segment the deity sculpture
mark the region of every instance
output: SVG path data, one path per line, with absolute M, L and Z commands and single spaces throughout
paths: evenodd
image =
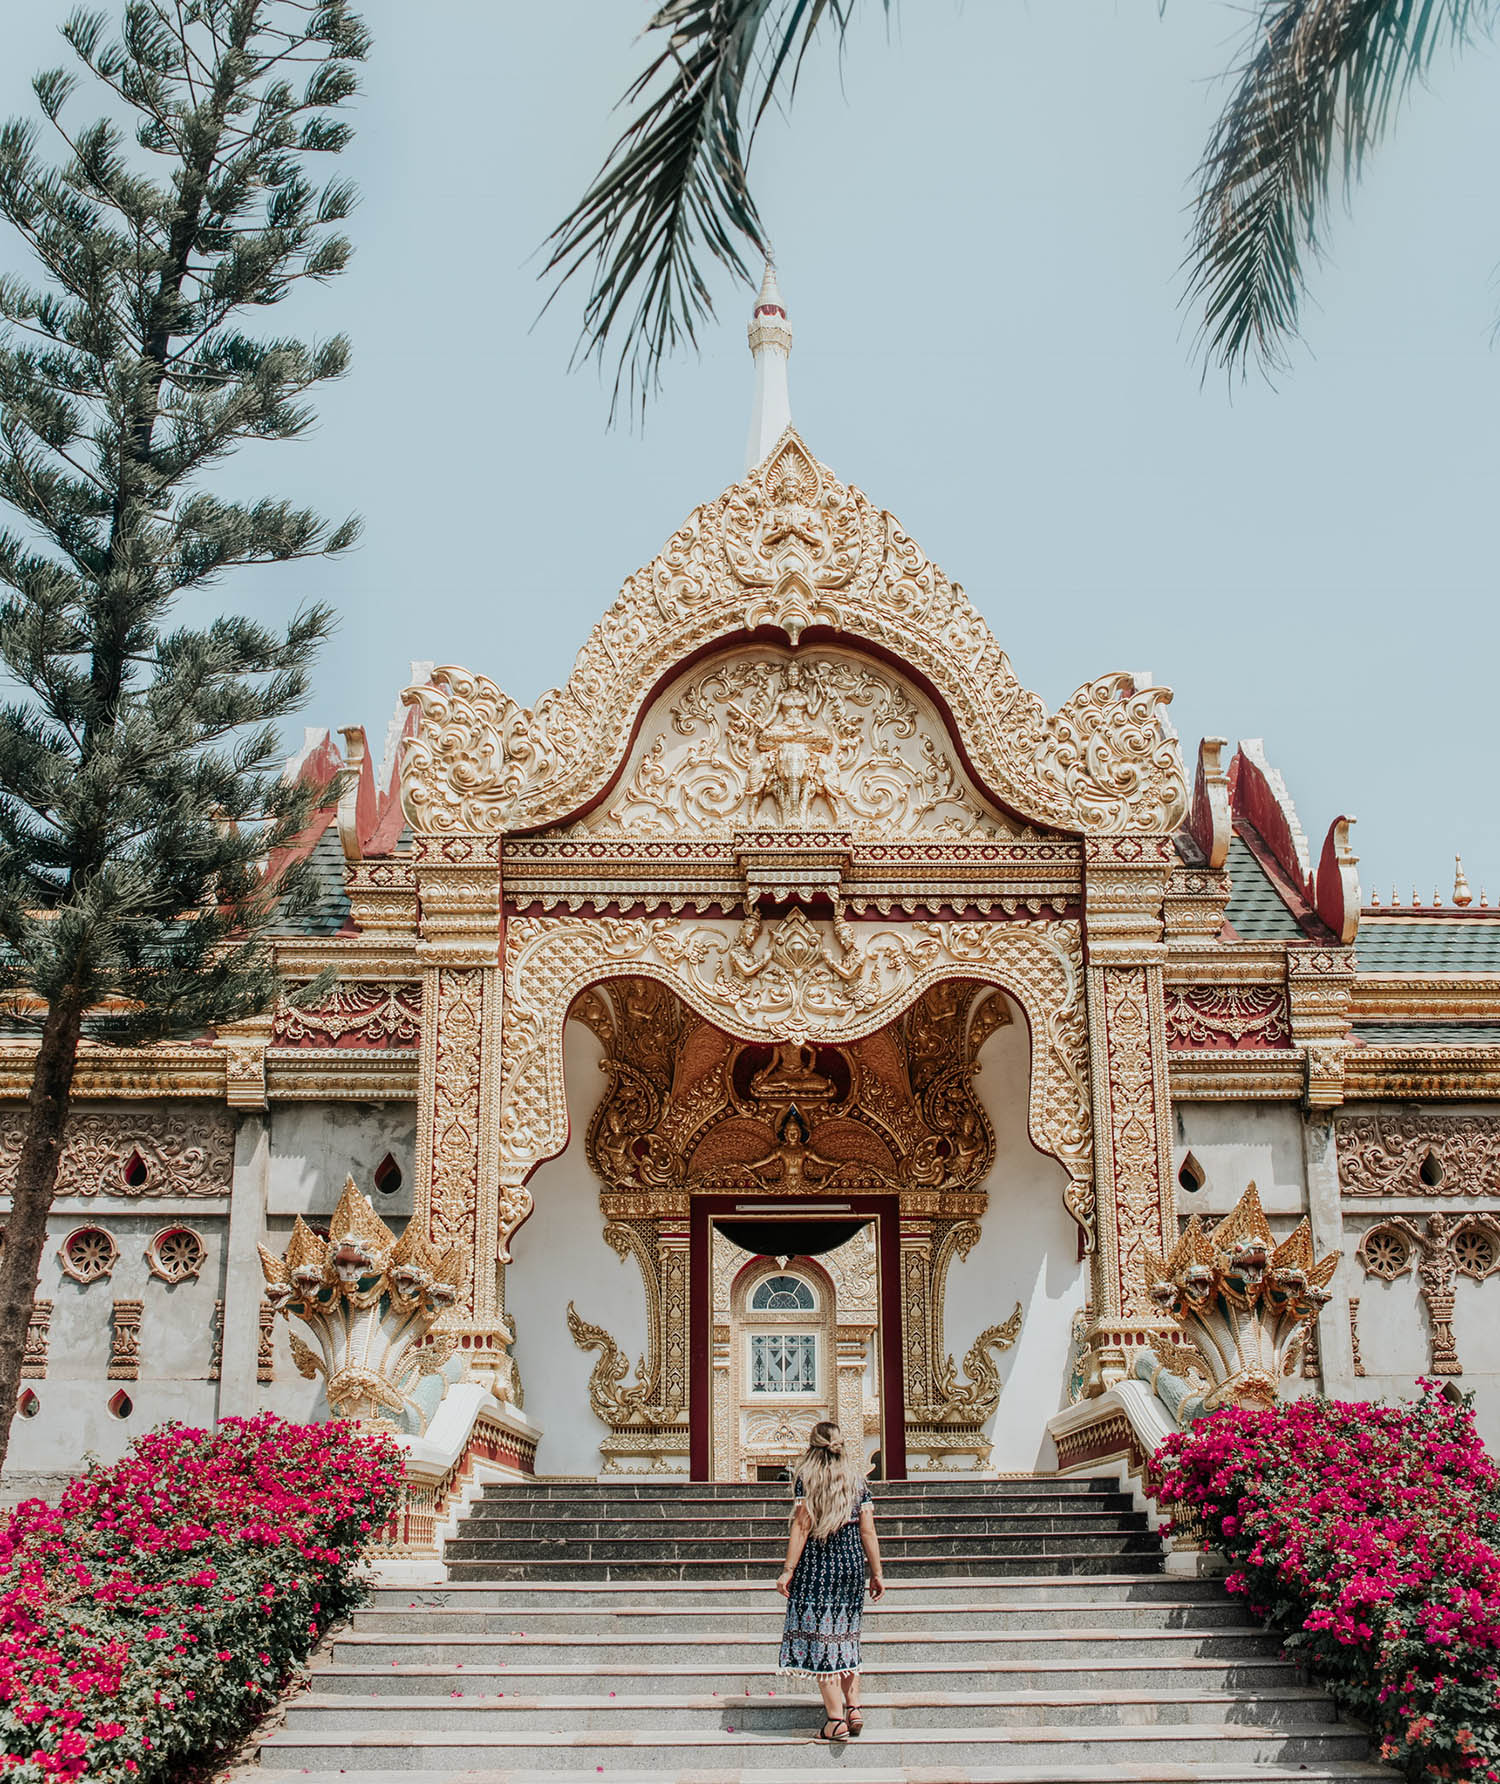
M 766 717 L 753 727 L 746 799 L 753 814 L 767 794 L 776 804 L 778 824 L 783 828 L 802 828 L 809 823 L 812 805 L 820 797 L 831 804 L 839 790 L 834 765 L 839 739 L 833 728 L 821 718 L 827 696 L 804 682 L 802 665 L 793 660 L 786 668 L 783 686 L 774 697 Z

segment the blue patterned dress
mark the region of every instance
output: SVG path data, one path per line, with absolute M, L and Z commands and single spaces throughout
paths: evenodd
M 866 1582 L 865 1561 L 859 1531 L 859 1511 L 873 1500 L 867 1483 L 861 1482 L 848 1520 L 825 1540 L 809 1535 L 789 1584 L 788 1605 L 777 1671 L 812 1676 L 860 1671 L 860 1629 Z M 798 1503 L 804 1495 L 800 1478 L 794 1487 Z

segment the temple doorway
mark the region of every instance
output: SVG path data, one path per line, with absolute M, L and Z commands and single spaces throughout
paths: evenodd
M 867 1467 L 897 1478 L 904 1474 L 904 1415 L 900 1365 L 900 1320 L 895 1271 L 899 1219 L 896 1198 L 876 1195 L 824 1202 L 695 1197 L 692 1231 L 694 1295 L 692 1318 L 691 1464 L 694 1478 L 730 1481 L 775 1480 L 803 1454 L 813 1424 L 834 1418 Z
M 878 1338 L 878 1262 L 874 1222 L 857 1218 L 797 1221 L 774 1217 L 713 1222 L 714 1396 L 725 1400 L 723 1416 L 715 1415 L 714 1478 L 728 1480 L 780 1479 L 805 1451 L 812 1427 L 824 1418 L 836 1421 L 867 1465 L 880 1445 L 880 1364 Z

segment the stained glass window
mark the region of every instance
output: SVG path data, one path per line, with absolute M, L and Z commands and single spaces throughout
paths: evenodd
M 777 1275 L 766 1278 L 754 1290 L 750 1308 L 755 1311 L 812 1311 L 816 1304 L 812 1290 L 804 1280 L 788 1275 Z
M 759 1394 L 812 1394 L 817 1391 L 816 1338 L 813 1334 L 783 1333 L 753 1334 L 751 1341 L 751 1392 Z

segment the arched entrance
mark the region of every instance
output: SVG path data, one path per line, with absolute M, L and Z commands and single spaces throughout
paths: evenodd
M 579 655 L 572 679 L 525 710 L 484 677 L 445 667 L 407 696 L 421 712 L 401 765 L 425 975 L 416 1193 L 433 1242 L 472 1255 L 475 1270 L 453 1324 L 473 1366 L 512 1393 L 503 1279 L 511 1238 L 532 1210 L 531 1175 L 568 1144 L 562 1032 L 575 998 L 617 978 L 662 985 L 705 1022 L 745 1043 L 850 1048 L 887 1030 L 952 981 L 1002 988 L 1028 1026 L 1030 1139 L 1067 1170 L 1066 1203 L 1095 1258 L 1088 1340 L 1094 1380 L 1122 1376 L 1161 1323 L 1142 1286 L 1146 1253 L 1163 1249 L 1174 1214 L 1163 988 L 1166 897 L 1182 866 L 1172 838 L 1187 804 L 1180 753 L 1162 713 L 1168 693 L 1116 672 L 1085 684 L 1054 714 L 1022 687 L 976 609 L 884 511 L 834 477 L 790 431 L 747 479 L 694 512 L 657 558 L 628 582 Z M 634 1453 L 669 1455 L 687 1419 L 686 1255 L 693 1193 L 666 1171 L 608 1217 L 622 1251 L 639 1255 L 665 1312 L 651 1323 L 662 1391 L 630 1393 Z M 901 1242 L 904 1378 L 913 1382 L 912 1346 L 924 1350 L 923 1416 L 935 1430 L 974 1397 L 943 1376 L 930 1299 L 913 1313 L 907 1258 L 924 1244 L 928 1286 L 963 1240 L 951 1208 Z M 824 1187 L 793 1126 L 762 1145 L 759 1178 Z M 624 1406 L 603 1348 L 597 1396 Z M 857 1189 L 911 1195 L 925 1186 L 874 1177 Z

